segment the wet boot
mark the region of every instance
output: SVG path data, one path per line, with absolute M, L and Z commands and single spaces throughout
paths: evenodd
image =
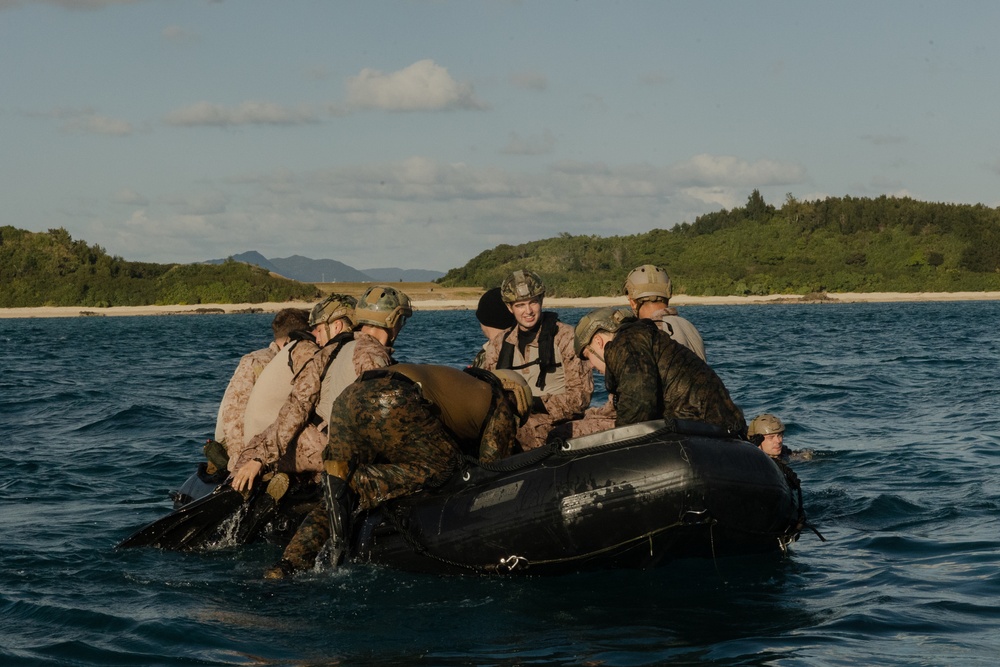
M 357 505 L 357 496 L 350 488 L 348 482 L 341 478 L 324 472 L 323 476 L 324 504 L 328 515 L 330 530 L 330 563 L 334 568 L 342 563 L 348 553 L 353 510 Z
M 325 505 L 321 503 L 307 514 L 285 549 L 280 560 L 264 572 L 264 579 L 284 579 L 297 571 L 305 571 L 313 568 L 317 558 L 330 536 L 329 520 Z

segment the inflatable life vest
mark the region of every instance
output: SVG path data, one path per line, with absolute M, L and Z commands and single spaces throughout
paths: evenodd
M 496 367 L 500 369 L 521 370 L 536 364 L 540 367 L 536 387 L 544 391 L 546 374 L 553 372 L 562 365 L 556 362 L 555 345 L 555 336 L 557 331 L 558 315 L 553 312 L 542 312 L 537 337 L 539 358 L 518 366 L 513 366 L 515 344 L 507 340 L 511 333 L 515 331 L 516 325 L 505 332 Z
M 329 416 L 333 402 L 343 389 L 355 379 L 353 363 L 354 332 L 347 331 L 339 334 L 329 341 L 324 348 L 333 347 L 331 351 L 320 376 L 321 388 L 319 400 L 315 409 L 315 416 L 322 424 Z M 351 354 L 346 358 L 346 365 L 340 364 L 334 369 L 333 365 L 338 356 L 349 345 Z M 331 374 L 331 367 L 335 372 Z

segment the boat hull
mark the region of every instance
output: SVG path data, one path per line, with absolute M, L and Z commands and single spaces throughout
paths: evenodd
M 549 455 L 531 452 L 503 461 L 504 471 L 472 468 L 439 489 L 395 501 L 363 522 L 356 538 L 354 560 L 377 563 L 405 570 L 440 573 L 503 572 L 559 573 L 596 568 L 651 568 L 678 558 L 728 556 L 780 550 L 797 537 L 803 518 L 798 495 L 790 486 L 781 467 L 757 448 L 741 440 L 724 437 L 704 425 L 659 420 L 570 441 Z
M 680 558 L 711 558 L 782 550 L 797 537 L 805 521 L 795 474 L 753 446 L 701 423 L 658 420 L 611 430 L 513 456 L 489 467 L 471 464 L 439 488 L 396 499 L 354 518 L 347 559 L 357 563 L 373 563 L 408 571 L 443 574 L 557 574 L 599 568 L 653 568 Z M 246 497 L 225 484 L 139 530 L 120 544 L 122 548 L 147 546 L 184 551 L 231 547 L 263 540 L 284 546 L 305 514 L 319 503 L 318 484 L 296 482 L 277 505 L 260 487 Z M 184 486 L 206 494 L 212 486 L 205 484 Z

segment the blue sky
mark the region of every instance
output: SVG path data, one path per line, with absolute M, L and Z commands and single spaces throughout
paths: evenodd
M 515 244 L 562 234 L 633 234 L 693 221 L 699 214 L 740 205 L 756 187 L 769 203 L 834 196 L 909 196 L 922 200 L 1000 206 L 1000 39 L 1000 2 L 616 1 L 581 0 L 340 2 L 326 0 L 0 0 L 0 224 L 36 231 L 63 226 L 73 235 L 132 261 L 193 262 L 256 250 L 268 257 L 332 258 L 361 269 L 389 266 L 448 270 L 501 243 Z

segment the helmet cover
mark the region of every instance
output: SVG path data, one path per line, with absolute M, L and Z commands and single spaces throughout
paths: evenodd
M 357 324 L 367 324 L 390 330 L 394 328 L 397 323 L 405 323 L 405 319 L 412 316 L 413 312 L 409 297 L 404 293 L 391 286 L 379 285 L 373 285 L 367 289 L 358 301 L 354 313 L 354 319 Z
M 311 328 L 319 324 L 332 322 L 340 318 L 346 318 L 349 329 L 353 327 L 353 314 L 357 302 L 354 297 L 343 294 L 333 293 L 315 305 L 309 315 L 308 324 Z
M 625 320 L 629 318 L 634 318 L 631 308 L 623 307 L 604 307 L 595 310 L 583 316 L 576 326 L 574 336 L 574 349 L 578 357 L 582 357 L 582 352 L 590 343 L 594 335 L 600 331 L 617 332 Z
M 785 427 L 781 420 L 775 415 L 768 413 L 764 413 L 754 418 L 751 422 L 748 428 L 748 436 L 776 434 L 785 432 Z
M 501 284 L 501 296 L 504 302 L 509 304 L 545 295 L 545 287 L 542 278 L 535 272 L 528 270 L 516 270 L 506 277 Z
M 672 285 L 668 274 L 662 268 L 649 264 L 645 264 L 634 269 L 628 275 L 623 290 L 628 297 L 638 303 L 649 300 L 661 300 L 668 301 L 672 295 Z

